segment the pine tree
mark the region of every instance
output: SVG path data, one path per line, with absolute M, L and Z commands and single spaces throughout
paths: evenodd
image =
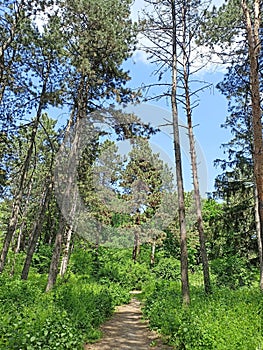
M 233 69 L 237 68 L 237 70 L 242 72 L 242 64 L 247 68 L 246 72 L 241 73 L 239 77 L 240 81 L 235 80 L 235 84 L 230 84 L 230 93 L 238 86 L 242 85 L 242 89 L 238 91 L 237 96 L 245 97 L 240 105 L 244 106 L 246 104 L 249 106 L 251 118 L 250 122 L 252 139 L 251 147 L 253 162 L 253 171 L 255 183 L 255 192 L 257 195 L 256 201 L 258 204 L 259 223 L 261 235 L 259 247 L 261 257 L 259 261 L 263 261 L 261 248 L 262 244 L 263 216 L 263 147 L 262 124 L 262 109 L 260 97 L 262 76 L 260 72 L 262 68 L 262 52 L 260 34 L 262 27 L 262 23 L 260 7 L 260 1 L 237 1 L 233 0 L 225 4 L 217 10 L 214 8 L 211 13 L 207 12 L 207 16 L 206 31 L 203 27 L 204 41 L 208 45 L 216 52 L 215 45 L 219 45 L 222 49 L 223 55 L 223 61 L 232 64 Z M 238 123 L 235 127 L 235 134 L 239 129 Z M 240 84 L 245 76 L 245 84 Z M 244 123 L 240 123 L 241 131 Z M 263 286 L 261 273 L 261 288 Z
M 127 159 L 120 174 L 120 178 L 119 185 L 121 198 L 125 201 L 125 205 L 126 209 L 131 216 L 132 222 L 132 229 L 134 237 L 133 252 L 133 260 L 136 261 L 139 255 L 141 241 L 151 243 L 154 248 L 157 240 L 161 237 L 163 229 L 169 224 L 165 223 L 167 219 L 165 214 L 171 217 L 171 213 L 174 207 L 172 202 L 166 204 L 166 199 L 173 191 L 173 177 L 169 168 L 163 163 L 158 154 L 154 154 L 151 149 L 147 139 L 139 137 L 132 140 L 132 148 L 128 155 Z M 154 255 L 152 252 L 152 260 L 154 260 Z M 161 220 L 162 224 L 159 223 Z

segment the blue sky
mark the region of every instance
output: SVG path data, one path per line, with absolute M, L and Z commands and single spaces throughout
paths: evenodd
M 224 123 L 227 113 L 227 99 L 215 88 L 216 84 L 222 80 L 224 75 L 222 66 L 210 65 L 199 74 L 198 78 L 212 84 L 212 86 L 199 94 L 199 106 L 193 110 L 193 125 L 199 125 L 194 128 L 198 151 L 197 149 L 199 161 L 199 179 L 201 188 L 201 192 L 203 196 L 214 189 L 214 178 L 222 171 L 214 167 L 213 163 L 215 159 L 224 157 L 223 151 L 221 145 L 229 140 L 231 136 L 228 130 L 221 128 L 221 124 Z M 137 53 L 129 61 L 125 63 L 124 67 L 129 70 L 132 78 L 129 85 L 135 88 L 139 87 L 143 84 L 153 83 L 156 79 L 152 74 L 154 70 L 155 66 L 148 62 L 142 53 Z M 169 118 L 170 112 L 169 102 L 163 99 L 156 102 L 152 101 L 134 110 L 143 119 L 151 122 L 155 125 L 165 124 L 161 116 L 165 114 L 165 118 Z M 163 128 L 160 137 L 156 136 L 152 141 L 153 147 L 157 146 L 156 150 L 163 154 L 163 158 L 169 158 L 168 163 L 172 165 L 174 157 L 173 152 L 173 147 L 171 141 L 170 130 Z M 185 190 L 190 191 L 192 187 L 188 142 L 184 129 L 181 127 L 184 177 Z M 143 0 L 136 0 L 132 9 L 132 18 L 136 20 L 138 11 L 142 8 Z M 182 123 L 185 124 L 185 117 L 183 111 L 180 110 L 179 117 Z M 219 6 L 224 1 L 218 0 L 213 3 Z

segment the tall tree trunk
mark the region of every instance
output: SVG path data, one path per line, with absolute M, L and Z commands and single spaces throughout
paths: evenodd
M 261 43 L 259 34 L 261 21 L 260 14 L 260 0 L 254 0 L 254 22 L 252 25 L 252 21 L 249 8 L 246 0 L 242 0 L 242 7 L 245 19 L 248 42 L 250 66 L 250 85 L 252 105 L 252 115 L 253 137 L 253 144 L 254 174 L 256 182 L 258 202 L 258 209 L 261 234 L 261 246 L 263 243 L 263 147 L 262 124 L 262 114 L 260 102 L 259 63 L 259 56 L 261 49 Z
M 185 211 L 185 206 L 184 191 L 182 171 L 181 148 L 180 144 L 179 123 L 177 104 L 177 47 L 176 38 L 177 34 L 176 29 L 177 24 L 176 21 L 176 17 L 175 0 L 172 0 L 172 10 L 173 32 L 173 43 L 172 66 L 172 88 L 171 95 L 172 115 L 173 127 L 174 147 L 176 167 L 176 174 L 178 197 L 179 222 L 180 228 L 180 249 L 181 271 L 182 295 L 183 303 L 186 305 L 190 304 L 190 291 L 189 287 L 188 266 L 187 236 L 186 224 Z
M 73 232 L 73 222 L 71 222 L 68 227 L 66 235 L 65 250 L 64 248 L 62 260 L 61 262 L 60 275 L 63 276 L 66 272 L 68 264 L 70 251 L 71 241 L 72 236 Z M 70 217 L 73 218 L 75 217 L 76 213 L 76 209 L 77 193 L 76 188 L 71 199 L 67 199 L 72 201 L 72 206 L 70 212 Z M 72 186 L 72 182 L 70 180 L 68 186 Z
M 24 8 L 25 6 L 25 1 L 23 0 L 16 4 L 17 8 L 15 12 L 10 16 L 14 16 L 9 30 L 9 34 L 5 41 L 2 41 L 2 45 L 0 47 L 0 102 L 1 104 L 4 94 L 5 90 L 8 84 L 11 80 L 9 74 L 12 64 L 16 59 L 16 49 L 13 48 L 12 57 L 10 57 L 8 62 L 6 62 L 5 57 L 5 52 L 9 49 L 20 29 L 20 24 L 25 18 Z
M 19 217 L 20 208 L 22 200 L 23 194 L 23 188 L 25 177 L 25 172 L 23 169 L 23 173 L 22 173 L 18 192 L 15 196 L 12 212 L 11 217 L 10 217 L 6 235 L 4 241 L 1 253 L 0 260 L 0 273 L 2 273 L 4 269 L 4 267 L 6 263 L 7 256 L 9 249 L 9 247 L 16 229 Z
M 94 267 L 95 275 L 97 276 L 99 272 L 100 267 L 99 252 L 100 242 L 101 224 L 99 220 L 98 219 L 96 225 L 96 229 L 95 236 L 96 234 L 95 241 L 95 245 L 93 250 L 94 262 Z
M 23 233 L 24 228 L 26 223 L 26 218 L 28 213 L 29 207 L 29 203 L 31 196 L 32 187 L 33 183 L 33 179 L 31 176 L 31 182 L 30 180 L 29 188 L 26 201 L 25 204 L 25 208 L 23 214 L 23 219 L 20 226 L 18 235 L 17 240 L 15 251 L 15 254 L 17 254 L 20 252 L 22 239 Z
M 58 273 L 59 264 L 60 260 L 61 250 L 62 245 L 63 233 L 65 229 L 65 224 L 63 216 L 61 214 L 60 221 L 58 232 L 56 236 L 53 252 L 50 267 L 48 276 L 48 280 L 46 288 L 46 292 L 50 291 L 54 286 L 55 285 Z
M 204 283 L 205 293 L 210 294 L 212 290 L 211 285 L 210 277 L 209 266 L 206 247 L 206 242 L 204 230 L 201 201 L 200 194 L 198 176 L 197 171 L 196 152 L 195 154 L 194 137 L 192 127 L 188 123 L 189 127 L 189 136 L 191 155 L 192 171 L 193 177 L 194 193 L 196 210 L 197 220 L 197 224 L 199 236 L 200 248 L 202 263 Z
M 191 41 L 189 38 L 187 42 L 187 4 L 184 2 L 182 9 L 183 31 L 182 36 L 183 58 L 183 77 L 184 81 L 185 103 L 187 119 L 188 131 L 189 143 L 190 147 L 191 163 L 193 180 L 194 192 L 195 203 L 197 219 L 197 225 L 198 229 L 203 272 L 204 284 L 205 292 L 210 295 L 211 291 L 211 284 L 210 277 L 208 260 L 206 248 L 204 228 L 202 214 L 200 192 L 198 176 L 197 163 L 197 159 L 195 145 L 195 140 L 193 131 L 192 118 L 192 112 L 190 96 L 189 80 L 190 68 L 189 59 L 191 51 Z
M 26 280 L 27 280 L 31 263 L 37 242 L 41 232 L 43 226 L 45 215 L 46 210 L 51 193 L 51 186 L 53 185 L 48 184 L 42 195 L 42 196 L 40 204 L 40 209 L 36 219 L 34 225 L 32 232 L 31 239 L 29 245 L 25 262 L 23 268 L 21 276 L 21 279 Z

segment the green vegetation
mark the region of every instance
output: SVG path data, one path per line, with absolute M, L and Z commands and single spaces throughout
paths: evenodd
M 127 252 L 112 252 L 102 251 L 100 255 L 112 260 L 112 267 L 105 259 L 105 264 L 99 268 L 94 259 L 94 255 L 91 249 L 84 251 L 79 249 L 72 255 L 71 270 L 64 279 L 59 279 L 55 289 L 45 294 L 46 274 L 40 274 L 36 272 L 36 268 L 31 272 L 27 281 L 20 280 L 18 275 L 11 277 L 6 274 L 0 275 L 0 294 L 1 308 L 0 325 L 1 329 L 0 344 L 0 349 L 82 349 L 84 342 L 96 340 L 100 335 L 98 328 L 112 313 L 115 306 L 129 301 L 130 297 L 129 291 L 140 282 L 141 276 L 132 262 L 130 265 L 127 256 Z M 126 265 L 117 271 L 117 263 L 125 258 Z M 116 266 L 114 276 L 107 270 Z M 131 270 L 128 277 L 127 269 Z
M 262 318 L 263 299 L 261 293 L 255 285 L 257 268 L 249 272 L 239 260 L 234 265 L 231 260 L 221 264 L 217 261 L 212 262 L 218 267 L 212 268 L 213 294 L 208 296 L 203 291 L 201 270 L 198 265 L 190 276 L 191 294 L 191 306 L 182 308 L 180 285 L 180 261 L 173 257 L 166 257 L 168 251 L 158 246 L 154 268 L 150 264 L 151 245 L 143 245 L 137 263 L 132 261 L 132 248 L 126 249 L 100 248 L 96 250 L 88 245 L 77 243 L 71 258 L 67 273 L 64 277 L 59 279 L 54 290 L 44 293 L 47 274 L 39 259 L 33 259 L 39 263 L 31 270 L 27 281 L 20 280 L 18 272 L 12 278 L 6 273 L 0 275 L 0 326 L 2 331 L 0 338 L 0 349 L 82 349 L 85 342 L 93 342 L 101 336 L 99 326 L 112 315 L 115 306 L 130 301 L 130 291 L 134 289 L 142 290 L 140 297 L 144 304 L 143 313 L 150 321 L 150 327 L 161 333 L 166 341 L 177 349 L 209 350 L 214 349 L 218 350 L 259 349 L 263 345 Z M 17 271 L 19 271 L 19 261 L 24 259 L 18 259 Z M 41 265 L 41 274 L 37 271 Z M 233 274 L 228 274 L 231 268 Z M 47 257 L 42 256 L 43 262 Z M 223 271 L 225 276 L 223 281 Z
M 192 300 L 190 308 L 181 308 L 180 286 L 177 282 L 163 281 L 158 281 L 153 288 L 152 292 L 147 296 L 144 312 L 145 316 L 150 319 L 150 324 L 152 328 L 159 331 L 166 336 L 170 343 L 174 345 L 176 349 L 186 349 L 197 350 L 201 349 L 214 350 L 261 349 L 263 344 L 262 323 L 262 310 L 263 304 L 262 295 L 257 288 L 244 288 L 237 290 L 232 290 L 228 288 L 214 289 L 213 295 L 205 296 L 200 287 L 193 287 L 191 290 Z

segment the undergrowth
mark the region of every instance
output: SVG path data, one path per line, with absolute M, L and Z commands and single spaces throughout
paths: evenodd
M 105 274 L 106 261 L 102 263 L 99 269 L 95 266 L 91 250 L 84 252 L 78 251 L 72 258 L 71 268 L 64 279 L 59 279 L 55 288 L 50 293 L 45 293 L 45 287 L 48 275 L 37 273 L 36 269 L 31 269 L 28 281 L 22 281 L 18 275 L 11 277 L 5 273 L 0 275 L 0 350 L 10 349 L 15 350 L 48 350 L 70 349 L 74 350 L 83 349 L 84 342 L 97 340 L 101 335 L 98 327 L 108 318 L 112 315 L 115 306 L 121 304 L 129 302 L 131 283 L 121 283 L 122 277 L 113 279 Z M 81 259 L 91 263 L 81 265 Z M 101 255 L 106 255 L 106 252 L 101 252 Z
M 45 293 L 47 278 L 47 263 L 43 248 L 31 269 L 28 281 L 21 281 L 20 276 L 21 268 L 18 257 L 16 273 L 13 277 L 9 276 L 10 267 L 0 277 L 0 350 L 46 350 L 83 349 L 83 343 L 97 340 L 101 335 L 98 327 L 113 314 L 115 306 L 129 302 L 131 289 L 142 289 L 143 293 L 139 296 L 144 302 L 144 316 L 149 319 L 151 327 L 163 334 L 175 350 L 259 350 L 263 348 L 262 320 L 263 301 L 261 293 L 254 287 L 240 287 L 241 276 L 243 285 L 250 282 L 238 264 L 235 265 L 235 270 L 231 279 L 225 277 L 221 271 L 226 265 L 220 265 L 212 276 L 214 288 L 212 295 L 206 296 L 203 291 L 201 269 L 197 266 L 194 273 L 190 274 L 191 296 L 191 305 L 187 308 L 181 306 L 180 263 L 175 257 L 167 256 L 161 250 L 157 252 L 154 267 L 150 266 L 150 248 L 142 247 L 138 262 L 134 263 L 131 258 L 131 250 L 99 248 L 99 251 L 84 247 L 73 252 L 66 276 L 59 278 L 55 287 L 51 292 Z
M 176 350 L 242 350 L 257 350 L 262 349 L 263 344 L 262 323 L 262 310 L 263 306 L 262 293 L 254 288 L 241 288 L 237 290 L 233 290 L 226 288 L 216 289 L 212 295 L 208 296 L 204 295 L 203 288 L 199 287 L 192 288 L 191 293 L 191 305 L 188 307 L 182 307 L 180 286 L 178 282 L 158 281 L 154 286 L 148 287 L 148 294 L 146 297 L 144 312 L 145 317 L 150 318 L 150 326 L 167 337 Z

